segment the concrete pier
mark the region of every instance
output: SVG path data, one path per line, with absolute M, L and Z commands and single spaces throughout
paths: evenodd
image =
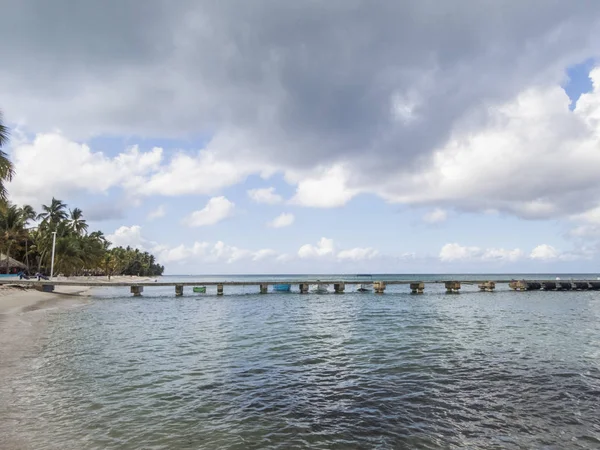
M 130 292 L 136 297 L 141 295 L 143 291 L 143 286 L 136 285 L 130 287 Z
M 423 282 L 412 282 L 414 283 L 410 283 L 410 287 L 412 295 L 413 294 L 423 294 L 424 290 L 424 286 L 425 287 Z
M 495 282 L 491 281 L 486 281 L 484 282 L 479 284 L 478 286 L 481 291 L 490 292 L 494 292 L 496 286 Z
M 129 281 L 108 282 L 99 277 L 93 280 L 44 280 L 4 279 L 0 279 L 0 285 L 15 285 L 33 288 L 47 292 L 52 292 L 62 286 L 77 286 L 98 288 L 107 287 L 114 288 L 119 287 L 128 288 L 133 296 L 140 296 L 146 287 L 163 287 L 175 288 L 175 295 L 179 297 L 183 294 L 185 287 L 215 286 L 217 295 L 224 295 L 224 286 L 238 287 L 232 291 L 237 294 L 240 287 L 252 286 L 262 293 L 267 293 L 270 286 L 285 284 L 298 286 L 300 294 L 308 294 L 311 285 L 326 285 L 333 284 L 336 293 L 345 292 L 346 286 L 359 286 L 365 284 L 363 280 L 352 277 L 341 277 L 325 280 L 320 279 L 312 280 L 295 278 L 271 280 L 266 278 L 261 280 L 209 281 L 166 281 L 156 280 L 139 282 Z M 406 279 L 381 279 L 372 282 L 374 293 L 383 294 L 388 285 L 410 287 L 410 291 L 415 294 L 422 294 L 426 285 L 434 285 L 433 292 L 438 292 L 442 284 L 447 291 L 458 292 L 464 284 L 466 288 L 461 291 L 465 294 L 472 292 L 471 285 L 478 286 L 481 291 L 493 292 L 498 284 L 503 285 L 508 285 L 511 290 L 520 291 L 530 291 L 541 290 L 548 291 L 561 290 L 574 290 L 583 292 L 590 290 L 600 291 L 600 278 L 560 280 L 554 279 L 541 279 L 537 280 L 529 279 L 518 280 L 498 279 L 493 281 L 471 280 L 445 280 L 413 281 Z
M 446 293 L 450 294 L 453 293 L 459 293 L 459 292 L 461 288 L 461 283 L 457 281 L 446 281 L 445 283 Z
M 378 294 L 383 294 L 386 288 L 386 282 L 384 281 L 375 281 L 373 284 L 374 292 Z

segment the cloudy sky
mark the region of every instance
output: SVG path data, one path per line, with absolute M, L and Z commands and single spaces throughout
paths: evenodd
M 13 202 L 40 207 L 54 196 L 83 209 L 92 227 L 103 230 L 116 245 L 132 245 L 155 253 L 170 273 L 282 273 L 581 272 L 600 272 L 600 2 L 545 0 L 369 1 L 365 0 L 137 1 L 0 0 L 0 108 L 13 132 L 8 150 L 18 173 L 8 188 Z

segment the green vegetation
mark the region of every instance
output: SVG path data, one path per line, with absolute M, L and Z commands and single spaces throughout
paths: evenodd
M 88 225 L 83 217 L 83 212 L 78 208 L 69 211 L 66 204 L 60 200 L 53 198 L 50 204 L 42 206 L 42 211 L 38 216 L 30 205 L 21 207 L 5 202 L 0 203 L 0 250 L 6 257 L 6 261 L 0 261 L 1 272 L 7 272 L 9 257 L 22 261 L 28 266 L 30 272 L 50 272 L 53 235 L 56 231 L 56 239 L 54 273 L 67 276 L 76 275 L 123 275 L 156 276 L 162 274 L 164 267 L 156 263 L 154 255 L 136 249 L 119 247 L 109 248 L 111 244 L 99 230 L 87 234 Z M 31 226 L 34 219 L 38 221 L 37 226 Z
M 0 200 L 6 200 L 7 194 L 5 186 L 5 181 L 10 181 L 14 173 L 12 164 L 8 158 L 6 153 L 2 150 L 5 144 L 8 142 L 9 134 L 8 128 L 3 124 L 2 115 L 0 110 Z
M 9 260 L 13 258 L 24 263 L 29 273 L 50 273 L 53 238 L 56 232 L 56 242 L 54 264 L 54 274 L 73 275 L 122 275 L 157 276 L 163 273 L 164 267 L 156 263 L 154 255 L 127 247 L 110 248 L 111 244 L 100 230 L 88 233 L 88 226 L 80 208 L 69 210 L 63 201 L 53 198 L 49 205 L 42 205 L 42 212 L 37 214 L 31 205 L 17 206 L 7 200 L 5 182 L 10 180 L 14 174 L 12 164 L 2 150 L 8 139 L 8 130 L 2 123 L 2 117 L 0 113 L 0 251 L 6 256 L 0 263 L 0 273 L 9 273 L 10 267 Z

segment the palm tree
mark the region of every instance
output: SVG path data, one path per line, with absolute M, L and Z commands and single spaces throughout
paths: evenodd
M 37 218 L 37 214 L 34 209 L 31 205 L 23 205 L 21 208 L 21 213 L 23 217 L 25 224 L 28 225 L 30 221 L 32 221 L 36 219 Z
M 68 215 L 66 211 L 67 205 L 60 200 L 56 199 L 53 197 L 50 205 L 42 205 L 43 212 L 38 215 L 38 219 L 42 219 L 42 223 L 46 225 L 53 225 L 56 229 L 56 225 L 63 220 L 67 219 Z
M 71 228 L 76 234 L 81 235 L 87 232 L 88 226 L 87 222 L 83 218 L 83 214 L 82 210 L 78 208 L 74 208 L 74 209 L 70 211 L 70 217 L 69 221 Z
M 7 197 L 7 193 L 6 188 L 4 182 L 11 180 L 14 174 L 14 170 L 12 164 L 8 158 L 7 154 L 2 150 L 3 146 L 8 142 L 9 134 L 9 130 L 3 123 L 2 117 L 2 113 L 0 111 L 0 199 L 6 201 Z
M 11 248 L 21 243 L 26 237 L 25 223 L 20 209 L 16 205 L 6 204 L 0 211 L 0 238 L 2 245 L 2 247 L 6 249 L 6 273 L 9 274 L 9 259 Z
M 23 205 L 20 210 L 22 218 L 24 222 L 24 225 L 26 228 L 30 221 L 37 219 L 37 214 L 31 205 Z M 29 236 L 27 233 L 25 236 L 25 262 L 28 272 L 30 267 L 29 262 L 29 253 L 28 244 Z
M 42 272 L 42 267 L 49 263 L 49 256 L 52 244 L 52 234 L 38 227 L 37 229 L 31 230 L 29 232 L 29 240 L 32 244 L 29 250 L 34 256 L 34 259 L 37 259 L 37 271 Z

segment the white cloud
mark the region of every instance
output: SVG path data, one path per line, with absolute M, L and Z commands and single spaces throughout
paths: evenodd
M 230 217 L 234 214 L 235 204 L 223 196 L 211 198 L 203 209 L 194 212 L 184 219 L 184 223 L 191 227 L 196 227 L 200 226 L 213 225 L 225 219 Z
M 569 252 L 562 252 L 547 244 L 541 244 L 534 248 L 528 255 L 520 249 L 516 249 L 490 248 L 484 249 L 474 246 L 470 247 L 462 246 L 456 243 L 450 243 L 443 246 L 440 252 L 439 257 L 442 262 L 491 262 L 495 261 L 504 263 L 509 262 L 513 263 L 525 259 L 527 255 L 529 259 L 541 261 L 572 261 L 582 259 L 589 259 L 594 252 L 588 248 L 582 248 Z
M 347 184 L 347 180 L 349 176 L 347 169 L 340 165 L 335 165 L 328 169 L 321 169 L 314 171 L 316 173 L 309 175 L 302 174 L 291 171 L 286 173 L 286 180 L 293 183 L 297 183 L 296 195 L 289 201 L 293 204 L 310 207 L 326 208 L 339 207 L 344 205 L 356 195 L 360 192 L 357 190 L 348 188 Z
M 300 247 L 297 254 L 299 258 L 304 259 L 331 258 L 335 258 L 341 261 L 354 261 L 369 260 L 379 256 L 379 252 L 371 247 L 363 248 L 359 247 L 342 250 L 336 253 L 335 249 L 334 240 L 322 237 L 316 245 L 306 244 Z
M 488 248 L 484 249 L 474 246 L 467 247 L 456 243 L 449 243 L 444 245 L 440 251 L 439 256 L 440 260 L 444 262 L 465 261 L 491 261 L 514 262 L 524 258 L 524 252 L 519 249 Z
M 482 259 L 486 261 L 507 261 L 514 262 L 520 260 L 525 257 L 525 253 L 520 249 L 512 249 L 494 248 L 490 248 L 483 251 Z
M 159 205 L 158 207 L 150 212 L 147 217 L 150 220 L 152 220 L 164 217 L 166 214 L 166 209 L 164 205 Z
M 38 134 L 31 142 L 20 140 L 12 147 L 11 158 L 15 167 L 16 177 L 7 185 L 11 200 L 19 204 L 27 203 L 37 205 L 47 202 L 52 195 L 59 198 L 83 191 L 90 193 L 105 193 L 111 188 L 119 186 L 126 187 L 150 172 L 159 168 L 162 157 L 162 149 L 154 148 L 148 152 L 141 152 L 137 146 L 130 147 L 114 157 L 110 157 L 99 151 L 94 151 L 87 145 L 73 142 L 59 133 Z
M 440 251 L 439 258 L 443 261 L 448 261 L 465 260 L 472 259 L 476 257 L 481 254 L 481 249 L 477 247 L 468 247 L 462 246 L 456 243 L 449 243 L 444 245 Z
M 295 256 L 288 254 L 283 253 L 285 254 L 280 254 L 280 255 L 276 257 L 276 261 L 279 262 L 283 262 L 283 263 L 291 261 L 295 258 L 293 257 Z
M 190 246 L 180 245 L 175 247 L 161 246 L 156 246 L 152 249 L 157 252 L 158 259 L 167 263 L 212 264 L 224 263 L 225 264 L 232 264 L 247 261 L 264 261 L 272 259 L 275 260 L 279 256 L 278 252 L 272 249 L 261 249 L 254 251 L 226 244 L 222 241 L 218 241 L 213 244 L 206 242 L 195 242 Z
M 337 258 L 341 260 L 357 261 L 373 259 L 379 255 L 378 251 L 374 249 L 369 247 L 370 248 L 354 248 L 346 250 L 341 251 L 337 254 Z
M 252 252 L 249 250 L 227 245 L 223 241 L 218 241 L 214 246 L 211 251 L 211 255 L 218 260 L 223 260 L 228 263 L 232 263 L 240 260 L 247 259 L 252 257 Z
M 275 204 L 281 203 L 284 200 L 281 196 L 275 193 L 275 187 L 267 187 L 269 188 L 253 189 L 247 191 L 248 196 L 256 203 Z
M 294 215 L 290 213 L 282 213 L 282 214 L 278 216 L 270 222 L 268 224 L 269 227 L 278 228 L 286 227 L 291 225 L 294 223 L 295 219 Z
M 394 202 L 416 204 L 438 202 L 450 203 L 455 207 L 467 210 L 485 211 L 494 209 L 526 218 L 544 218 L 559 217 L 589 209 L 600 193 L 600 178 L 594 168 L 600 165 L 600 114 L 600 68 L 592 70 L 590 76 L 594 82 L 594 90 L 581 96 L 572 112 L 569 108 L 570 100 L 560 85 L 551 83 L 534 86 L 524 90 L 512 99 L 488 108 L 485 124 L 472 117 L 465 117 L 455 128 L 449 139 L 435 150 L 428 165 L 423 165 L 424 169 L 385 178 L 371 190 Z
M 579 225 L 573 228 L 568 232 L 569 236 L 577 238 L 596 238 L 600 237 L 600 224 L 582 224 L 584 225 Z
M 322 237 L 319 241 L 316 246 L 310 244 L 306 244 L 300 247 L 298 251 L 298 256 L 303 259 L 314 258 L 329 256 L 333 255 L 334 251 L 334 245 L 333 240 L 328 238 Z
M 193 154 L 181 152 L 175 155 L 168 165 L 162 167 L 137 186 L 137 194 L 142 195 L 152 195 L 177 196 L 189 194 L 212 194 L 225 187 L 236 184 L 244 180 L 248 175 L 261 172 L 261 167 L 255 163 L 241 159 L 234 161 L 220 155 L 226 150 L 213 148 L 218 144 L 211 141 L 208 148 Z
M 600 206 L 597 206 L 581 213 L 570 216 L 571 221 L 579 224 L 569 230 L 568 235 L 577 238 L 596 238 L 600 237 Z
M 546 261 L 558 259 L 560 256 L 560 252 L 553 247 L 547 244 L 542 244 L 534 248 L 530 254 L 530 258 L 538 260 Z
M 142 250 L 148 246 L 149 242 L 141 236 L 141 227 L 137 224 L 132 226 L 121 226 L 113 233 L 106 236 L 107 240 L 112 243 L 112 247 L 126 247 L 128 246 Z
M 142 228 L 138 225 L 131 226 L 120 226 L 114 233 L 107 235 L 107 239 L 111 242 L 113 247 L 119 246 L 136 248 L 143 251 L 148 251 L 154 254 L 160 264 L 179 263 L 189 263 L 214 264 L 218 263 L 231 264 L 243 261 L 264 261 L 269 259 L 283 261 L 283 255 L 272 249 L 261 249 L 254 251 L 226 244 L 222 241 L 218 241 L 213 244 L 206 242 L 196 242 L 187 246 L 183 244 L 172 246 L 157 243 L 144 237 L 142 233 Z
M 440 223 L 446 221 L 447 217 L 447 213 L 445 210 L 438 208 L 435 209 L 427 213 L 423 216 L 423 221 L 430 224 Z
M 278 257 L 278 252 L 272 249 L 262 249 L 253 253 L 252 261 L 260 261 L 265 259 L 274 257 Z

